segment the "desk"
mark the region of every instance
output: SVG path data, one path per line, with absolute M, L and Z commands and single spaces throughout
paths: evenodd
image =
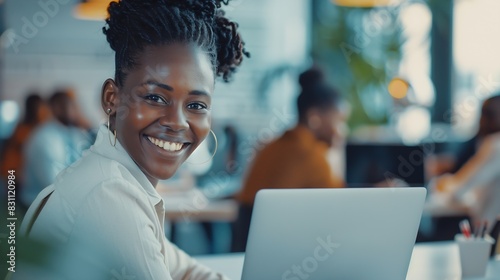
M 461 280 L 461 272 L 458 248 L 453 242 L 436 242 L 434 243 L 422 243 L 415 245 L 413 252 L 406 280 Z M 195 259 L 212 268 L 225 274 L 231 279 L 236 280 L 240 279 L 244 260 L 244 254 L 225 254 L 227 255 L 209 256 L 200 256 Z M 489 264 L 486 277 L 479 279 L 496 280 L 500 279 L 500 260 L 491 260 Z
M 238 212 L 238 205 L 236 201 L 231 199 L 219 200 L 210 200 L 204 193 L 197 189 L 192 189 L 187 191 L 165 191 L 159 192 L 164 201 L 165 214 L 165 218 L 171 222 L 189 221 L 204 222 L 232 222 L 237 218 Z
M 238 213 L 238 203 L 234 200 L 230 199 L 220 200 L 210 200 L 203 192 L 193 187 L 192 189 L 179 191 L 171 191 L 161 190 L 159 193 L 164 201 L 165 215 L 165 219 L 170 222 L 170 242 L 177 243 L 177 222 L 198 222 L 207 223 L 204 227 L 205 233 L 209 241 L 210 252 L 214 252 L 213 238 L 211 233 L 212 229 L 209 223 L 216 222 L 232 222 L 237 219 Z

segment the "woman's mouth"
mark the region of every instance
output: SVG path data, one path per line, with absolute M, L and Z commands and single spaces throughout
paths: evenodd
M 173 142 L 168 141 L 159 139 L 149 136 L 147 136 L 147 138 L 150 142 L 158 147 L 163 149 L 167 151 L 174 152 L 178 152 L 178 151 L 182 150 L 182 148 L 188 145 L 187 143 Z

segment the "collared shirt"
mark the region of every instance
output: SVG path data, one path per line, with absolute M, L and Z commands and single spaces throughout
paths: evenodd
M 315 138 L 311 131 L 304 126 L 298 125 L 293 129 L 286 132 L 279 138 L 270 143 L 266 146 L 257 154 L 247 175 L 242 190 L 238 196 L 238 200 L 245 205 L 253 205 L 256 193 L 261 189 L 274 188 L 318 188 L 343 187 L 343 180 L 335 176 L 327 159 L 328 151 L 328 146 Z
M 23 179 L 24 187 L 20 196 L 21 200 L 26 206 L 30 205 L 43 188 L 53 183 L 58 173 L 69 166 L 81 157 L 84 150 L 88 149 L 91 144 L 90 135 L 84 131 L 78 128 L 64 125 L 54 120 L 46 123 L 35 130 L 28 141 L 24 150 L 24 162 L 25 162 Z
M 48 271 L 48 278 L 40 278 L 39 274 L 34 278 L 23 278 L 24 271 L 21 266 L 14 276 L 21 277 L 13 279 L 194 279 L 202 280 L 225 278 L 198 263 L 166 239 L 164 229 L 164 205 L 161 197 L 147 178 L 117 140 L 115 148 L 110 144 L 109 131 L 105 126 L 101 126 L 95 143 L 84 155 L 81 159 L 59 174 L 54 185 L 49 187 L 55 189 L 34 223 L 29 235 L 30 239 L 47 243 L 58 252 L 52 259 L 54 271 Z M 23 222 L 22 230 L 26 231 L 29 218 Z M 42 197 L 38 197 L 32 207 L 39 205 Z M 32 215 L 33 211 L 28 211 L 28 216 Z

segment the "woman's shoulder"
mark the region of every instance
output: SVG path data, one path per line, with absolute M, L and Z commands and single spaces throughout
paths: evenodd
M 116 191 L 125 192 L 140 192 L 141 189 L 138 182 L 122 164 L 112 159 L 107 158 L 89 151 L 79 160 L 64 170 L 57 176 L 55 184 L 56 190 L 62 194 L 66 200 L 74 201 L 80 201 L 90 195 L 95 195 L 104 185 L 108 186 L 112 184 L 119 186 Z

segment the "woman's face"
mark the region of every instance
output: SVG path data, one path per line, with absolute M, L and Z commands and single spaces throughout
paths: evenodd
M 48 120 L 52 115 L 52 114 L 48 105 L 44 102 L 40 102 L 40 103 L 37 109 L 37 123 L 42 123 Z
M 344 134 L 342 131 L 345 125 L 345 115 L 336 108 L 329 108 L 327 109 L 322 109 L 314 110 L 309 116 L 310 122 L 309 126 L 315 135 L 317 139 L 326 144 L 330 147 L 343 143 Z
M 118 140 L 136 163 L 155 186 L 159 179 L 169 179 L 179 167 L 205 138 L 209 132 L 211 124 L 210 108 L 211 104 L 211 98 L 214 88 L 214 74 L 208 56 L 199 47 L 183 44 L 172 44 L 147 47 L 137 58 L 138 65 L 127 71 L 124 83 L 120 89 L 111 79 L 106 82 L 103 89 L 103 107 L 112 109 L 112 119 L 111 128 L 116 130 Z

